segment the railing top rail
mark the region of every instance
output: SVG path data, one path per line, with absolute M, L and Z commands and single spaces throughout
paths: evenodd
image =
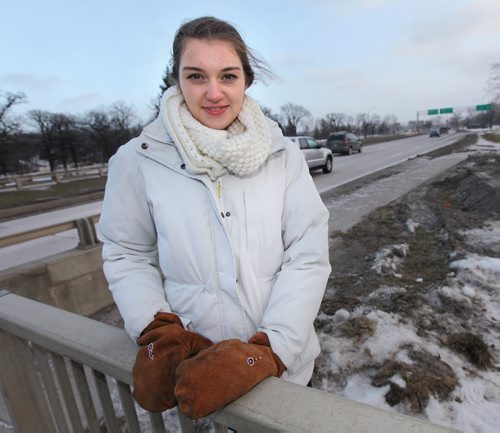
M 257 431 L 261 433 L 281 432 L 292 433 L 343 433 L 347 432 L 356 433 L 381 433 L 394 432 L 417 433 L 449 433 L 458 431 L 419 420 L 420 419 L 385 411 L 375 407 L 321 391 L 298 385 L 272 377 L 257 385 L 253 390 L 212 417 L 215 421 L 225 425 L 229 425 L 238 431 Z
M 0 176 L 0 180 L 3 179 L 25 178 L 33 178 L 46 176 L 50 176 L 54 173 L 62 174 L 67 173 L 72 173 L 82 171 L 89 171 L 103 169 L 107 169 L 108 165 L 104 163 L 102 164 L 98 164 L 82 166 L 76 167 L 77 168 L 71 167 L 66 169 L 62 168 L 59 168 L 52 171 L 41 171 L 25 173 L 16 174 L 14 173 Z
M 137 347 L 122 329 L 109 325 L 17 295 L 2 290 L 0 298 L 0 327 L 17 336 L 32 342 L 69 358 L 80 362 L 119 380 L 131 385 L 131 373 Z
M 354 433 L 380 433 L 390 431 L 403 431 L 407 433 L 448 433 L 454 431 L 447 428 L 431 424 L 421 420 L 386 411 L 309 388 L 296 385 L 274 378 L 269 378 L 256 387 L 246 395 L 212 416 L 214 420 L 242 431 L 302 433 L 339 433 L 348 431 Z M 121 381 L 130 384 L 132 367 L 135 359 L 136 347 L 126 334 L 124 330 L 71 313 L 4 291 L 0 295 L 0 328 L 20 337 L 89 366 Z
M 55 234 L 77 228 L 77 222 L 75 220 L 42 227 L 9 235 L 0 238 L 0 248 L 6 247 L 20 243 Z M 97 214 L 86 218 L 91 218 L 93 223 L 99 222 L 100 214 Z

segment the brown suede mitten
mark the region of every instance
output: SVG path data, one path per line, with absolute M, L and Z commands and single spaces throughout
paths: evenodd
M 268 335 L 263 332 L 257 332 L 254 336 L 250 338 L 248 342 L 252 344 L 262 345 L 271 348 L 271 346 Z M 286 367 L 281 360 L 278 355 L 272 352 L 273 357 L 278 367 L 278 373 L 277 377 L 280 377 L 286 369 Z
M 154 319 L 143 332 L 137 341 L 142 346 L 137 353 L 133 371 L 133 396 L 140 406 L 149 411 L 160 412 L 176 406 L 176 400 L 174 395 L 175 377 L 176 368 L 182 361 L 196 354 L 200 351 L 212 345 L 211 341 L 195 333 L 184 330 L 181 321 L 175 314 L 161 312 L 156 314 Z
M 175 393 L 180 409 L 188 416 L 193 419 L 204 417 L 230 403 L 246 393 L 256 385 L 268 377 L 273 376 L 279 377 L 285 369 L 284 365 L 268 346 L 264 345 L 247 343 L 235 339 L 220 342 L 202 351 L 195 356 L 181 363 L 177 369 Z

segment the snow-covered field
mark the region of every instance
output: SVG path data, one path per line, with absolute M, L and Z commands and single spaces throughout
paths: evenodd
M 360 224 L 353 236 L 340 237 L 340 248 L 349 248 L 349 252 L 339 255 L 340 261 L 327 290 L 327 296 L 317 321 L 322 350 L 314 377 L 314 385 L 326 391 L 387 410 L 406 414 L 470 433 L 500 433 L 500 218 L 497 197 L 500 192 L 500 159 L 487 158 L 469 162 L 469 167 L 444 179 L 445 188 L 430 196 L 425 192 L 419 193 L 378 216 L 372 216 Z M 468 191 L 461 190 L 468 175 L 483 163 L 491 165 L 487 174 L 480 172 L 474 179 L 486 179 L 493 195 L 480 202 L 482 192 L 474 186 Z M 473 154 L 499 155 L 500 145 L 481 139 L 468 150 Z M 432 256 L 419 269 L 420 258 L 412 268 L 403 266 L 412 254 Z M 414 240 L 419 226 L 424 227 L 418 235 L 431 241 L 427 250 L 413 252 L 419 245 Z M 471 212 L 463 212 L 462 193 L 477 199 Z M 378 236 L 377 229 L 388 231 L 380 235 L 378 248 L 367 244 Z M 384 217 L 399 216 L 406 217 L 385 225 Z M 420 215 L 421 221 L 414 221 L 404 212 Z M 382 244 L 399 236 L 406 241 Z M 459 185 L 452 195 L 446 195 L 455 183 Z M 437 198 L 435 203 L 424 202 L 430 198 Z M 430 281 L 431 275 L 437 275 L 436 281 Z M 489 198 L 491 207 L 483 206 Z M 456 247 L 448 251 L 443 245 Z M 439 264 L 431 271 L 433 261 Z M 335 272 L 336 263 L 333 257 L 332 264 Z
M 490 332 L 481 334 L 495 355 L 495 365 L 491 369 L 483 371 L 477 369 L 458 354 L 426 338 L 419 336 L 414 324 L 398 314 L 384 312 L 379 310 L 367 311 L 362 307 L 350 313 L 345 310 L 338 310 L 331 318 L 324 315 L 319 320 L 331 320 L 337 326 L 354 317 L 366 317 L 373 328 L 373 334 L 354 345 L 351 338 L 320 332 L 320 338 L 323 350 L 328 353 L 330 374 L 348 374 L 343 389 L 339 390 L 324 378 L 321 388 L 354 400 L 376 406 L 390 411 L 394 410 L 413 415 L 404 405 L 391 407 L 387 402 L 385 396 L 390 389 L 392 382 L 404 390 L 407 382 L 397 373 L 387 379 L 388 385 L 379 387 L 373 386 L 373 370 L 365 367 L 371 363 L 381 364 L 388 359 L 408 364 L 414 363 L 407 352 L 417 349 L 432 354 L 450 366 L 458 379 L 458 383 L 448 401 L 440 401 L 432 395 L 421 416 L 431 422 L 456 428 L 465 432 L 498 433 L 500 429 L 500 365 L 498 361 L 500 353 L 500 334 L 498 326 L 500 322 L 500 259 L 473 255 L 467 258 L 450 263 L 457 272 L 452 285 L 441 288 L 441 295 L 452 298 L 465 305 L 478 305 L 483 308 L 485 318 L 492 323 Z M 495 230 L 474 230 L 475 234 L 489 239 L 498 246 L 500 235 L 500 226 Z M 372 296 L 388 296 L 404 289 L 396 287 L 387 287 Z

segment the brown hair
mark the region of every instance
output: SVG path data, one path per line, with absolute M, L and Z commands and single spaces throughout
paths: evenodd
M 225 21 L 209 16 L 205 16 L 189 21 L 180 26 L 176 34 L 173 42 L 171 63 L 172 73 L 171 77 L 176 85 L 179 81 L 179 72 L 180 60 L 186 39 L 190 38 L 212 40 L 224 40 L 230 42 L 233 46 L 242 63 L 247 87 L 251 85 L 256 77 L 256 69 L 264 75 L 271 78 L 273 75 L 263 61 L 258 58 L 243 40 L 241 36 L 234 26 Z

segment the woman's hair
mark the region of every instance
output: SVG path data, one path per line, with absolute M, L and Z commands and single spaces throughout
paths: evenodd
M 205 16 L 189 21 L 180 26 L 176 34 L 173 43 L 171 65 L 172 70 L 171 77 L 176 85 L 179 81 L 179 72 L 180 60 L 184 46 L 185 40 L 189 38 L 211 40 L 224 40 L 230 42 L 233 46 L 242 63 L 247 87 L 251 85 L 256 77 L 256 70 L 262 75 L 269 77 L 273 77 L 272 73 L 264 62 L 257 57 L 252 50 L 243 40 L 236 28 L 227 22 L 213 17 Z

